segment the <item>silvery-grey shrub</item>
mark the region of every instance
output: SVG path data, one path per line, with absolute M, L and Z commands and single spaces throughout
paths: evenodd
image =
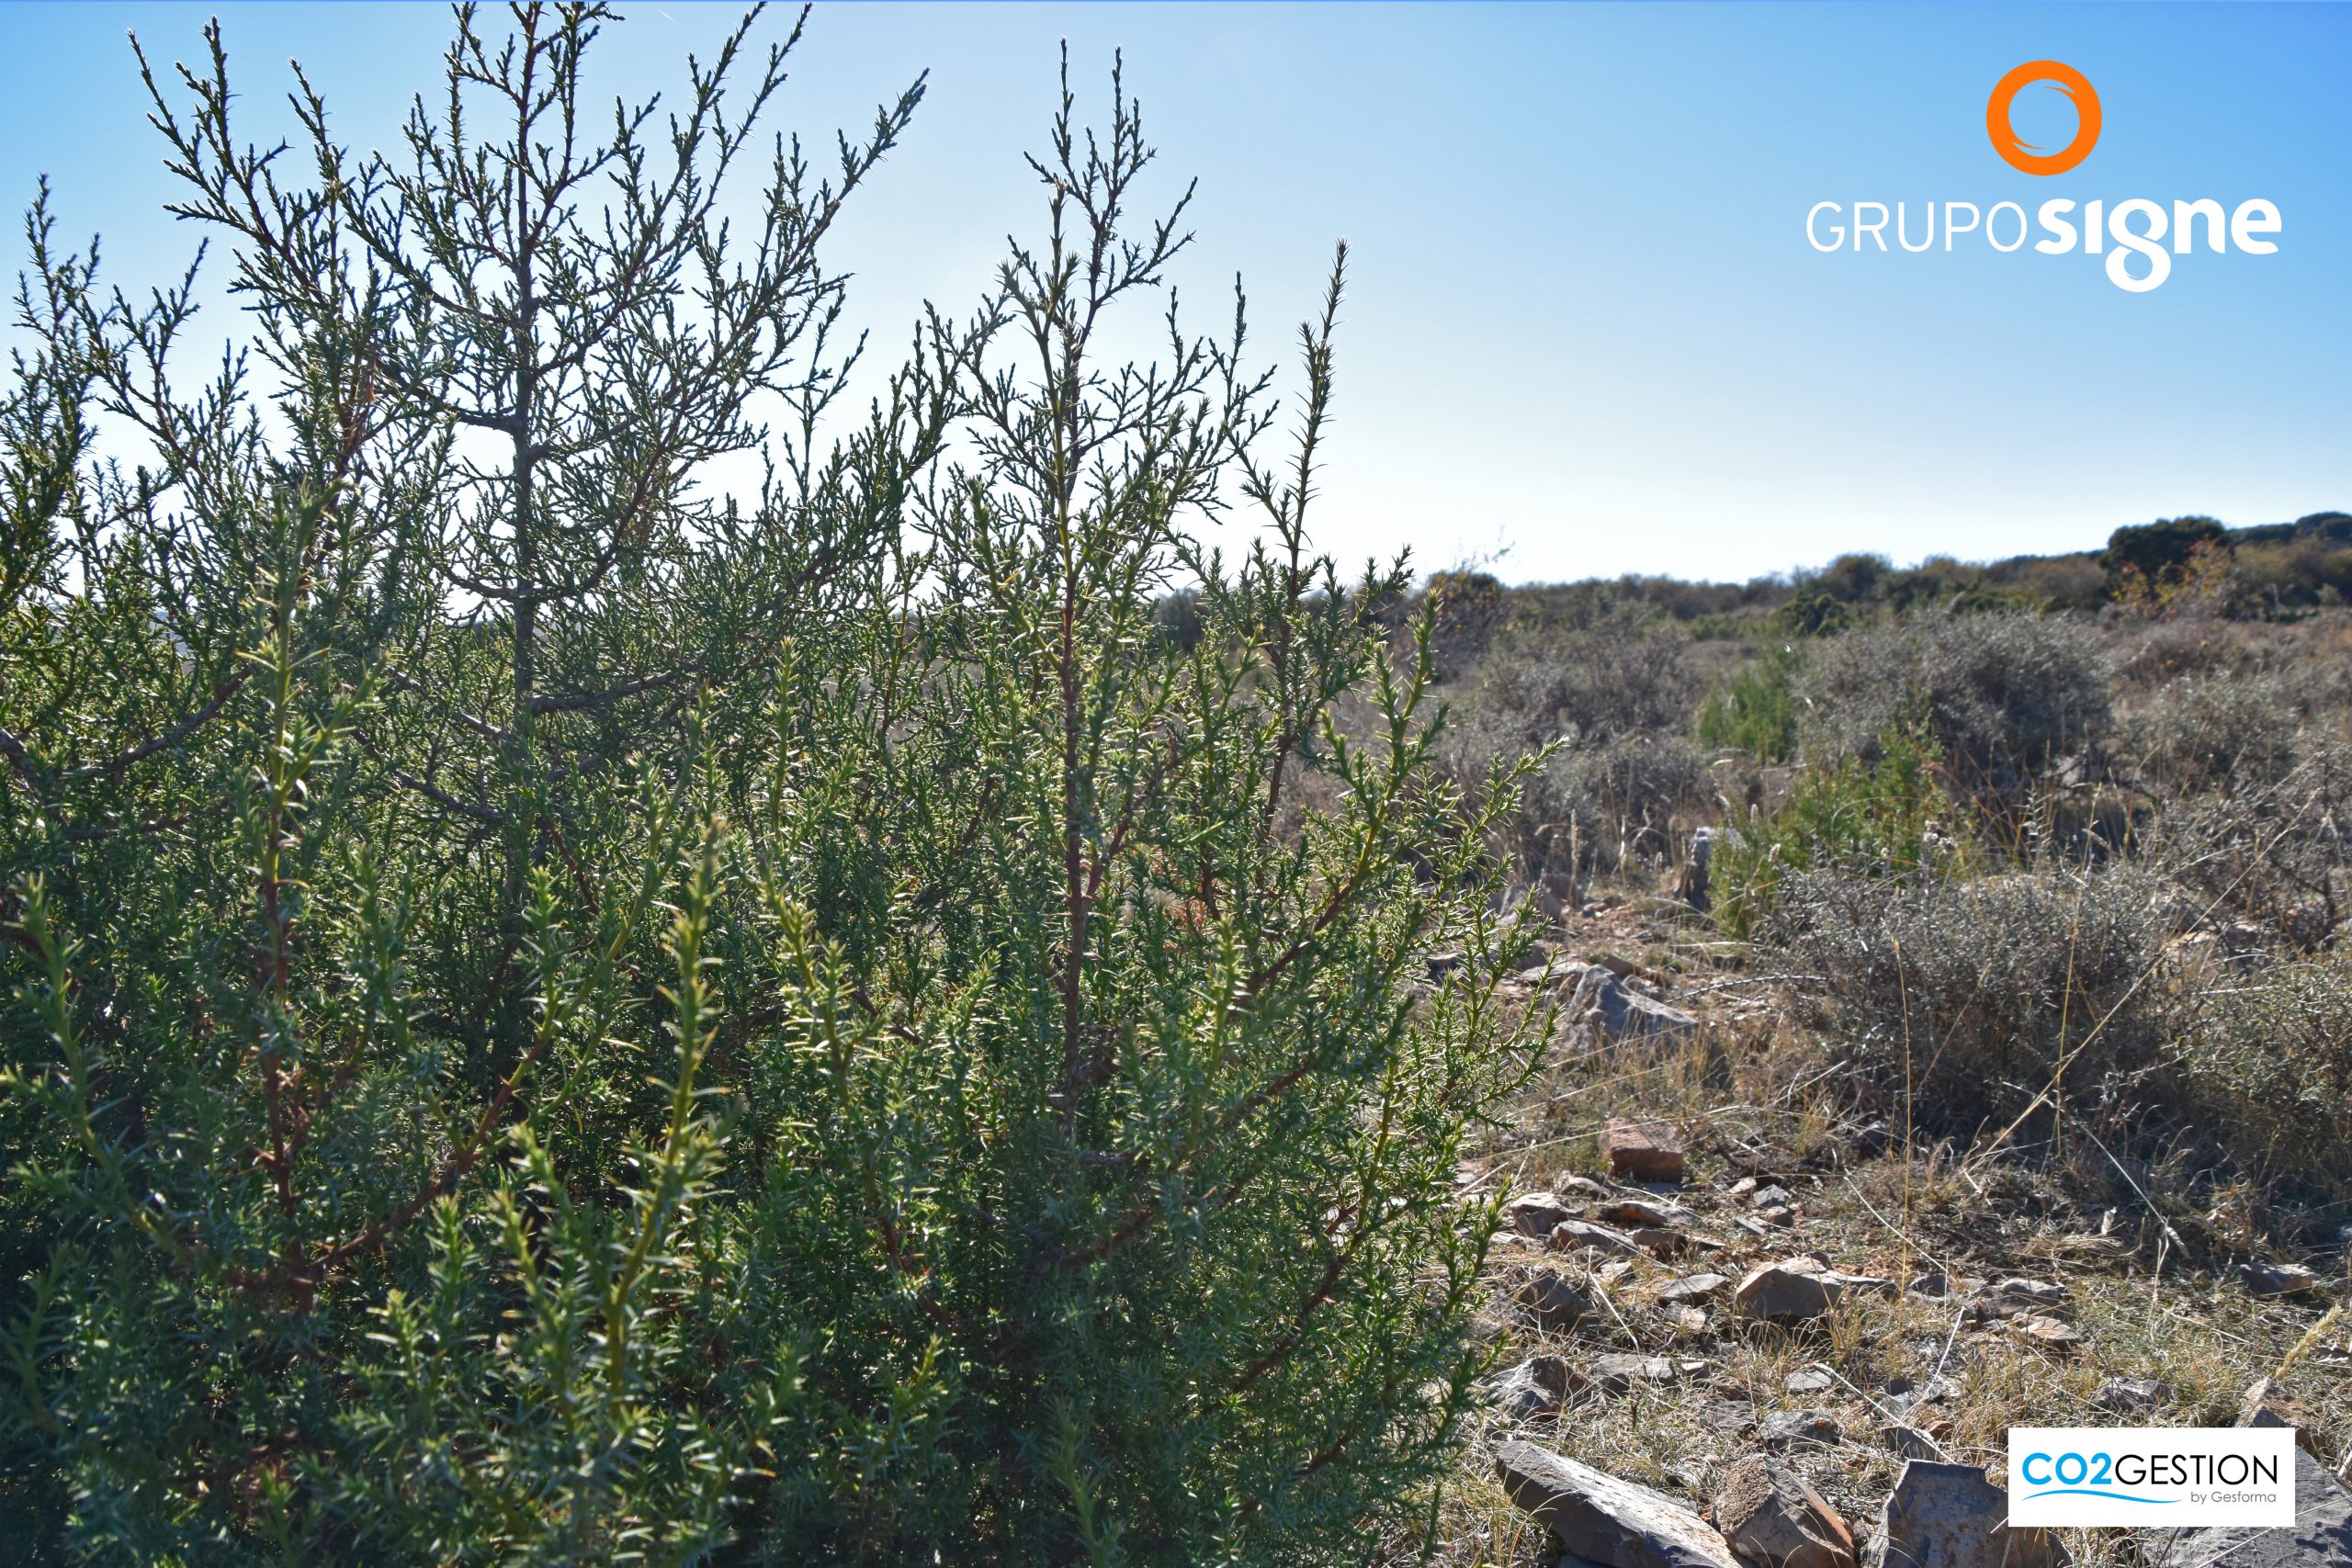
M 1819 643 L 1800 684 L 1809 750 L 1833 756 L 1871 756 L 1881 737 L 1905 721 L 1925 723 L 1962 789 L 2004 791 L 2106 732 L 2110 720 L 2107 668 L 2092 626 L 2062 615 L 2002 612 L 1969 614 L 1934 609 L 1851 630 Z

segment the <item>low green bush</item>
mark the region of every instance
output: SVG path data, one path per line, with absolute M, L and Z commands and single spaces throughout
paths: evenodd
M 1713 857 L 1717 919 L 1734 935 L 1749 935 L 1777 903 L 1788 877 L 1818 870 L 1867 878 L 1905 879 L 1926 873 L 1956 873 L 1968 863 L 1967 847 L 1959 834 L 1960 810 L 1943 787 L 1935 742 L 1921 728 L 1897 726 L 1880 741 L 1871 761 L 1849 757 L 1811 763 L 1797 773 L 1787 799 L 1767 811 L 1753 812 L 1725 834 Z
M 1804 657 L 1795 642 L 1768 643 L 1758 655 L 1710 692 L 1697 714 L 1694 735 L 1702 748 L 1741 750 L 1760 761 L 1774 763 L 1789 761 L 1796 751 L 1801 712 L 1796 683 Z

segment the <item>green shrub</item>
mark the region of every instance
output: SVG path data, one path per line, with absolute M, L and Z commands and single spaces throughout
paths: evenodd
M 1819 587 L 1805 587 L 1773 610 L 1769 622 L 1777 631 L 1791 637 L 1817 637 L 1842 631 L 1858 624 L 1860 618 L 1851 606 Z
M 2228 531 L 2215 519 L 2205 516 L 2187 516 L 2143 525 L 2120 527 L 2112 532 L 2102 559 L 2112 585 L 2127 576 L 2149 586 L 2179 578 L 2199 547 L 2229 547 Z
M 604 13 L 518 9 L 511 39 L 462 32 L 396 166 L 344 151 L 310 96 L 300 158 L 249 157 L 220 51 L 154 102 L 190 215 L 223 239 L 259 339 L 246 373 L 174 399 L 186 297 L 116 305 L 34 213 L 28 350 L 6 405 L 0 574 L 0 987 L 5 1495 L 18 1560 L 1305 1563 L 1358 1555 L 1442 1470 L 1479 1357 L 1464 1334 L 1488 1227 L 1453 1196 L 1462 1135 L 1525 1063 L 1488 987 L 1521 939 L 1490 921 L 1492 814 L 1446 787 L 1432 762 L 1426 623 L 1397 660 L 1378 615 L 1404 571 L 1350 585 L 1305 544 L 1340 280 L 1306 334 L 1302 446 L 1278 467 L 1238 345 L 1184 339 L 1153 368 L 1102 363 L 1094 329 L 1156 300 L 1182 223 L 1124 228 L 1151 155 L 1124 94 L 1100 137 L 1055 118 L 1047 225 L 966 323 L 929 315 L 911 361 L 816 447 L 842 367 L 825 345 L 842 288 L 816 260 L 828 226 L 916 106 L 910 92 L 822 179 L 785 149 L 730 240 L 717 204 L 784 72 L 738 33 L 664 121 L 580 112 L 581 64 Z M 1263 508 L 1266 542 L 1222 564 L 1186 531 L 1227 493 Z M 774 462 L 759 497 L 715 499 L 709 459 L 759 449 Z M 94 406 L 147 442 L 147 468 L 117 469 L 90 448 Z M 1504 758 L 1481 798 L 1508 802 L 1521 775 Z M 1427 995 L 1432 945 L 1467 958 Z
M 1956 836 L 1958 810 L 1941 784 L 1936 744 L 1922 729 L 1898 727 L 1885 735 L 1871 761 L 1848 757 L 1812 763 L 1797 773 L 1788 798 L 1770 813 L 1751 813 L 1714 852 L 1718 919 L 1734 935 L 1747 934 L 1776 901 L 1784 881 L 1794 873 L 1820 870 L 1873 878 L 1907 879 L 1924 872 L 1958 870 L 1966 858 Z
M 1764 762 L 1784 762 L 1795 754 L 1800 715 L 1796 681 L 1804 659 L 1794 643 L 1768 644 L 1756 659 L 1742 666 L 1731 678 L 1709 693 L 1699 712 L 1695 727 L 1696 739 L 1705 748 L 1740 750 Z

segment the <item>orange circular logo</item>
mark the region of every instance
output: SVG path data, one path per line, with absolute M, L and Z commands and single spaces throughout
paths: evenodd
M 2101 108 L 2097 93 L 2080 72 L 2063 62 L 2044 60 L 2021 63 L 2001 77 L 1987 103 L 1986 118 L 1988 135 L 1996 152 L 2013 167 L 2031 175 L 2052 175 L 2067 172 L 2081 164 L 2096 145 L 2101 130 Z M 2012 127 L 2010 114 L 2013 100 L 2023 87 L 2037 83 L 2048 85 L 2073 99 L 2078 118 L 2075 138 L 2065 146 L 2049 153 L 2018 139 Z

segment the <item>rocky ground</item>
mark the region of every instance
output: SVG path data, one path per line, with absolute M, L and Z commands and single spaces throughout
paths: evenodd
M 1529 1007 L 1559 1006 L 1559 1045 L 1514 1117 L 1460 1173 L 1465 1195 L 1505 1194 L 1508 1228 L 1492 1246 L 1487 1333 L 1498 1355 L 1468 1482 L 1439 1528 L 1436 1560 L 1459 1566 L 1596 1562 L 1620 1568 L 1849 1568 L 1857 1562 L 1928 1568 L 2036 1564 L 2352 1564 L 2352 1345 L 2344 1247 L 2292 1257 L 2265 1238 L 2258 1193 L 2208 1191 L 2198 1214 L 2133 1176 L 2148 1168 L 2059 1121 L 1954 1146 L 1904 1125 L 1900 1097 L 1862 1090 L 1835 1046 L 1804 1026 L 1804 977 L 1754 974 L 1663 898 L 1611 897 L 1563 919 L 1558 947 L 1513 987 Z M 2006 1434 L 2010 1425 L 2224 1425 L 2280 1420 L 2301 1428 L 2304 1529 L 2245 1538 L 2086 1530 L 2043 1537 L 2003 1529 Z

